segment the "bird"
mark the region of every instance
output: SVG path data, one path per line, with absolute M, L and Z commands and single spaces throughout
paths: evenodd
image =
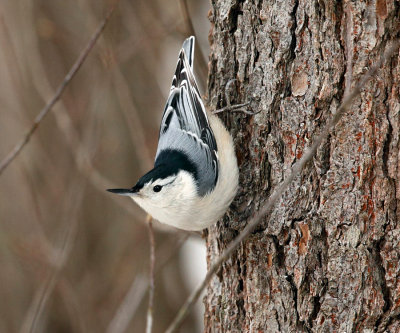
M 164 110 L 160 127 L 158 145 L 155 158 L 154 168 L 142 176 L 132 188 L 124 189 L 111 189 L 107 191 L 132 198 L 137 204 L 155 219 L 164 224 L 188 231 L 200 231 L 213 225 L 226 213 L 237 192 L 238 186 L 239 171 L 232 137 L 220 119 L 206 108 L 201 97 L 193 70 L 195 37 L 191 36 L 185 40 L 180 51 L 168 98 Z

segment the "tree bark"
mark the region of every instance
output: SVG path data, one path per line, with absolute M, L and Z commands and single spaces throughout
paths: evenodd
M 400 198 L 399 155 L 400 104 L 399 93 L 400 69 L 397 53 L 365 87 L 362 93 L 308 166 L 277 204 L 272 213 L 223 265 L 210 284 L 205 297 L 205 332 L 400 332 L 400 228 L 398 207 Z M 234 138 L 240 171 L 240 190 L 228 213 L 216 226 L 209 229 L 207 240 L 209 265 L 246 225 L 246 221 L 260 208 L 335 110 L 360 77 L 390 45 L 390 41 L 399 37 L 400 4 L 393 0 L 358 1 L 288 0 L 263 1 L 213 0 L 210 15 L 212 26 L 210 41 L 212 49 L 210 61 L 209 95 L 215 109 L 225 105 L 224 90 L 228 80 L 236 79 L 236 93 L 231 100 L 236 103 L 251 101 L 252 110 L 261 112 L 254 116 L 228 112 L 222 117 Z

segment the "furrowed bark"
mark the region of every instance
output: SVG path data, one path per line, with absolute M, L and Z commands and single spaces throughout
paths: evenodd
M 362 93 L 318 152 L 317 156 L 275 207 L 272 213 L 221 268 L 210 284 L 205 299 L 205 332 L 263 331 L 268 332 L 361 332 L 371 330 L 395 332 L 400 329 L 400 228 L 397 208 L 399 197 L 399 120 L 400 114 L 398 53 L 396 53 L 374 79 L 365 86 Z M 209 264 L 214 260 L 262 206 L 272 191 L 284 178 L 287 171 L 299 158 L 326 121 L 360 77 L 399 36 L 398 26 L 399 6 L 395 1 L 348 2 L 335 3 L 328 1 L 226 1 L 212 1 L 210 41 L 212 48 L 210 63 L 209 95 L 215 109 L 225 106 L 224 87 L 229 80 L 236 79 L 235 104 L 250 101 L 253 111 L 262 111 L 254 116 L 232 113 L 221 116 L 234 137 L 240 170 L 240 190 L 228 214 L 217 225 L 209 230 L 207 241 Z

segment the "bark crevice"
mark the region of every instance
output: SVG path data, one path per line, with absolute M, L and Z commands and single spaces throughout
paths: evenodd
M 205 331 L 294 332 L 348 332 L 380 329 L 395 332 L 400 326 L 398 318 L 400 291 L 400 233 L 397 213 L 399 181 L 397 159 L 399 152 L 400 120 L 398 116 L 400 101 L 397 91 L 400 70 L 396 59 L 382 69 L 377 80 L 366 85 L 361 95 L 318 151 L 314 159 L 252 235 L 223 267 L 220 279 L 214 279 L 209 287 L 206 299 Z M 221 96 L 223 84 L 236 76 L 241 89 L 239 93 L 252 101 L 252 111 L 262 111 L 251 117 L 234 114 L 222 115 L 234 137 L 240 170 L 240 190 L 227 217 L 211 229 L 207 241 L 210 262 L 263 204 L 274 189 L 285 177 L 290 167 L 297 161 L 326 121 L 336 110 L 345 93 L 345 84 L 349 89 L 384 51 L 386 43 L 399 34 L 395 21 L 400 6 L 389 0 L 373 4 L 364 2 L 294 1 L 246 1 L 222 0 L 213 3 L 212 67 L 218 74 L 210 75 L 209 96 Z M 223 311 L 215 315 L 222 299 Z

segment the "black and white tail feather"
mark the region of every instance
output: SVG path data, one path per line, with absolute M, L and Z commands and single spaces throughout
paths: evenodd
M 214 188 L 218 179 L 218 158 L 216 141 L 208 120 L 205 108 L 201 98 L 193 72 L 194 47 L 195 39 L 193 36 L 185 40 L 179 54 L 176 68 L 169 96 L 164 111 L 160 127 L 159 140 L 155 161 L 155 167 L 162 165 L 168 156 L 164 152 L 173 151 L 178 151 L 183 153 L 192 159 L 191 163 L 196 166 L 195 179 L 198 186 L 198 191 L 200 196 L 204 196 Z

